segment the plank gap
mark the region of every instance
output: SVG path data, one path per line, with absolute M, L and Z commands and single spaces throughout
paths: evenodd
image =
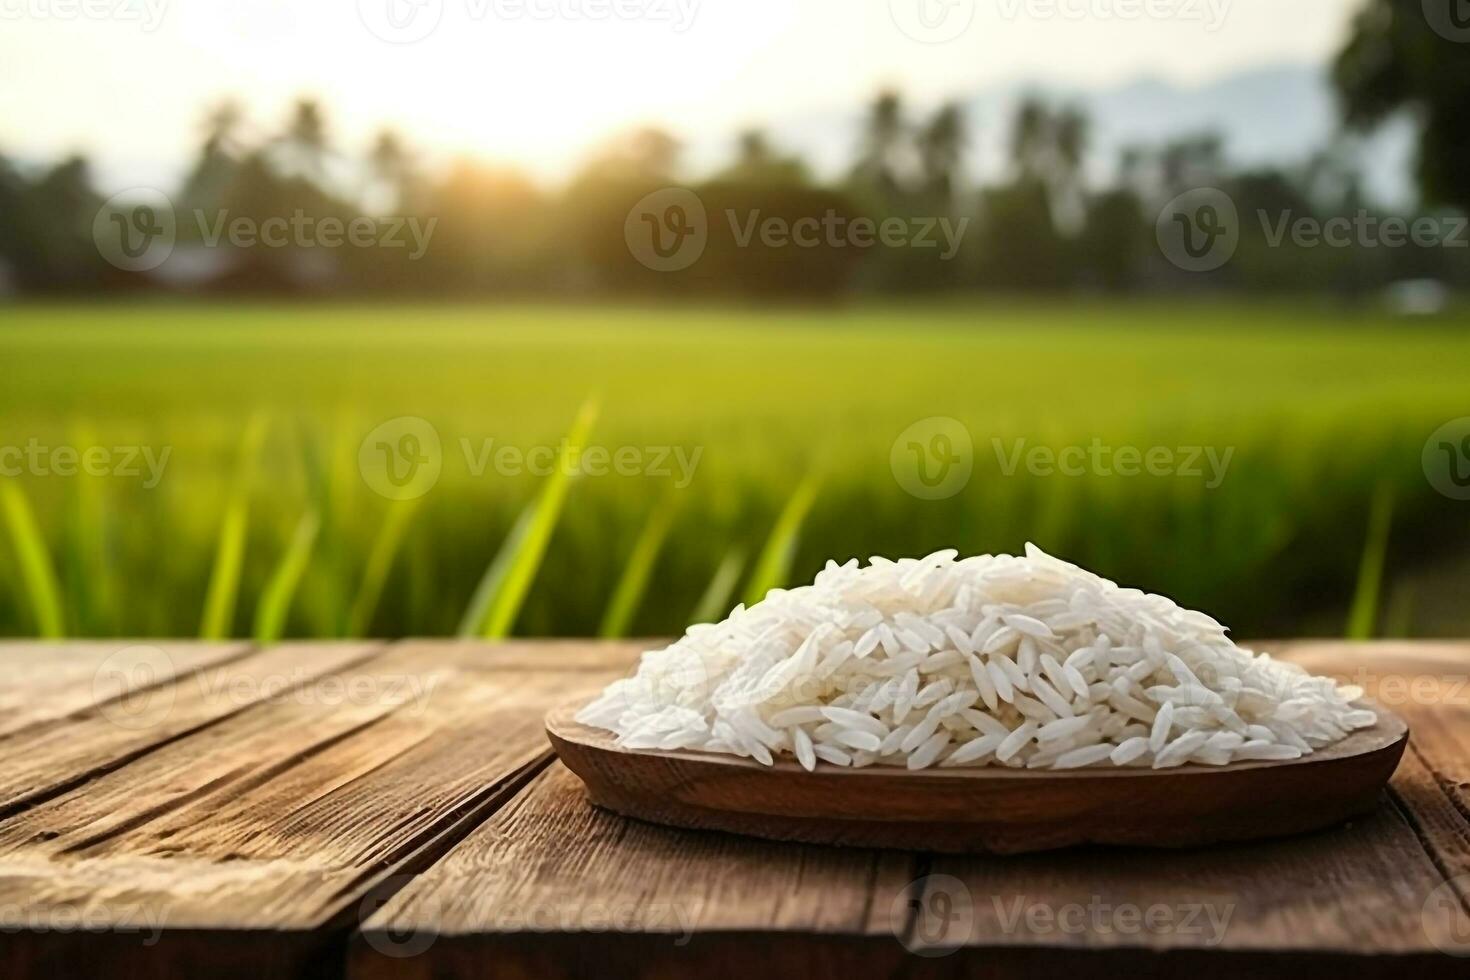
M 106 712 L 108 708 L 118 706 L 127 700 L 179 684 L 188 679 L 197 678 L 207 671 L 230 666 L 263 652 L 261 648 L 252 644 L 247 646 L 238 653 L 191 667 L 185 672 L 122 691 L 110 697 L 77 708 L 64 715 L 34 721 L 0 735 L 0 748 L 5 742 L 21 736 L 33 735 L 37 732 L 60 728 Z
M 282 695 L 298 691 L 319 680 L 315 677 L 307 677 L 274 693 L 272 697 L 253 701 L 137 748 L 98 765 L 84 770 L 61 782 L 0 805 L 0 823 L 54 800 L 168 747 L 271 703 Z M 345 662 L 339 670 L 355 669 L 382 653 L 387 647 L 375 647 L 358 657 Z M 177 684 L 184 678 L 172 678 L 168 683 Z M 226 663 L 236 662 L 238 658 L 229 658 Z M 252 648 L 251 653 L 260 653 L 260 649 Z M 190 676 L 197 676 L 197 672 L 191 672 Z
M 489 820 L 503 807 L 512 801 L 553 762 L 554 754 L 548 751 L 452 810 L 437 824 L 425 829 L 417 838 L 410 838 L 384 859 L 384 864 L 397 864 L 399 870 L 365 893 L 355 909 L 350 902 L 342 904 L 339 913 L 328 921 L 328 928 L 351 912 L 355 927 L 360 927 L 364 917 L 358 914 L 370 896 L 381 906 Z M 338 889 L 333 898 L 339 900 L 349 899 L 379 872 L 375 869 L 367 869 Z

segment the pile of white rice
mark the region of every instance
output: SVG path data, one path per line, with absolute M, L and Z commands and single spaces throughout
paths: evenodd
M 696 626 L 667 649 L 646 653 L 636 674 L 613 684 L 577 717 L 583 723 L 612 731 L 625 748 L 728 753 L 770 763 L 791 754 L 809 771 L 821 763 L 839 766 L 1078 768 L 1095 766 L 1171 768 L 1189 763 L 1218 766 L 1242 760 L 1294 760 L 1377 721 L 1373 712 L 1352 705 L 1363 693 L 1234 645 L 1214 619 L 1159 596 L 1125 588 L 1028 546 L 1025 557 L 985 556 L 960 560 L 953 550 L 914 560 L 830 563 L 811 586 L 771 592 L 762 603 L 736 609 L 722 624 Z

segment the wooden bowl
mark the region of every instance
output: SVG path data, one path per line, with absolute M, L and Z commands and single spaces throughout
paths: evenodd
M 1190 765 L 1173 769 L 1090 769 L 1061 772 L 996 768 L 910 771 L 883 767 L 855 770 L 821 764 L 810 774 L 793 760 L 781 759 L 772 768 L 738 757 L 692 752 L 633 751 L 617 747 L 612 734 L 574 721 L 582 703 L 557 708 L 546 717 L 547 733 L 558 756 L 586 785 L 590 802 L 626 816 L 675 827 L 718 830 L 777 840 L 951 853 L 1023 853 L 1085 844 L 1177 848 L 1288 835 L 1332 826 L 1375 808 L 1408 743 L 1408 726 L 1400 717 L 1373 703 L 1362 703 L 1379 715 L 1378 723 L 1310 756 L 1288 762 L 1242 762 L 1223 767 Z

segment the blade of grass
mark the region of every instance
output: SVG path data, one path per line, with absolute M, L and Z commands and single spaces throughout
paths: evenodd
M 19 485 L 8 479 L 0 482 L 0 503 L 12 541 L 39 635 L 47 639 L 60 639 L 64 634 L 64 621 L 56 574 L 43 537 L 27 499 Z
M 745 567 L 747 556 L 743 549 L 736 547 L 727 552 L 698 602 L 691 617 L 691 623 L 711 623 L 723 619 L 731 610 L 731 601 Z
M 233 626 L 248 527 L 249 493 L 258 454 L 265 435 L 266 422 L 263 416 L 255 415 L 247 424 L 241 438 L 238 460 L 230 497 L 221 524 L 214 563 L 209 584 L 201 623 L 200 638 L 204 640 L 227 639 Z
M 369 555 L 348 620 L 348 636 L 355 638 L 364 637 L 371 627 L 385 584 L 401 545 L 406 530 L 422 497 L 409 500 L 391 502 L 387 516 L 380 525 Z
M 459 636 L 501 639 L 509 635 L 541 562 L 564 505 L 572 477 L 567 463 L 579 454 L 597 415 L 596 402 L 588 401 L 582 407 L 565 440 L 552 474 L 547 478 L 536 498 L 522 511 L 514 527 L 484 575 L 461 622 Z
M 604 639 L 620 639 L 626 637 L 641 604 L 660 550 L 672 525 L 675 508 L 672 501 L 666 501 L 655 508 L 643 528 L 626 563 L 604 616 L 599 633 Z
M 757 561 L 746 590 L 746 604 L 751 605 L 762 600 L 770 590 L 784 586 L 788 582 L 803 523 L 816 499 L 820 484 L 818 477 L 814 474 L 809 476 L 801 483 L 788 500 Z
M 70 514 L 63 529 L 63 550 L 58 562 L 65 582 L 63 603 L 71 616 L 71 633 L 75 636 L 93 636 L 120 635 L 120 625 L 114 621 L 115 606 L 113 564 L 106 559 L 111 537 L 107 529 L 104 479 L 87 472 L 84 467 L 71 482 L 73 492 L 70 503 Z M 79 419 L 71 426 L 70 437 L 72 445 L 89 447 L 99 445 L 90 423 Z
M 1364 641 L 1373 638 L 1382 588 L 1383 575 L 1394 509 L 1394 494 L 1391 486 L 1383 483 L 1376 491 L 1372 501 L 1364 549 L 1360 561 L 1356 591 L 1348 618 L 1347 639 L 1357 641 Z
M 310 560 L 311 555 L 321 524 L 319 514 L 310 510 L 298 523 L 280 562 L 267 583 L 257 608 L 253 634 L 256 643 L 260 645 L 272 644 L 280 639 L 296 591 Z

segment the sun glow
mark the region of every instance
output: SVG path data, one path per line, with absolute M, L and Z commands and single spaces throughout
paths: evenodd
M 380 127 L 392 125 L 428 156 L 441 159 L 463 153 L 510 162 L 550 179 L 563 176 L 597 143 L 631 126 L 654 123 L 694 137 L 729 139 L 740 127 L 800 119 L 806 113 L 855 110 L 884 85 L 896 86 L 917 103 L 964 95 L 986 84 L 1032 80 L 1065 87 L 1156 74 L 1189 81 L 1251 63 L 1325 56 L 1337 40 L 1353 0 L 1295 0 L 1284 13 L 1277 0 L 1235 0 L 1224 23 L 1206 36 L 1191 22 L 1003 18 L 995 5 L 977 4 L 971 27 L 947 43 L 924 43 L 903 32 L 890 4 L 909 0 L 332 0 L 247 0 L 226 5 L 193 0 L 120 0 L 90 8 L 110 15 L 63 18 L 47 13 L 49 0 L 0 0 L 0 152 L 43 158 L 75 151 L 106 151 L 108 162 L 180 168 L 197 151 L 204 108 L 229 96 L 247 108 L 255 138 L 279 131 L 295 98 L 308 94 L 323 102 L 336 145 L 345 153 L 362 153 Z

